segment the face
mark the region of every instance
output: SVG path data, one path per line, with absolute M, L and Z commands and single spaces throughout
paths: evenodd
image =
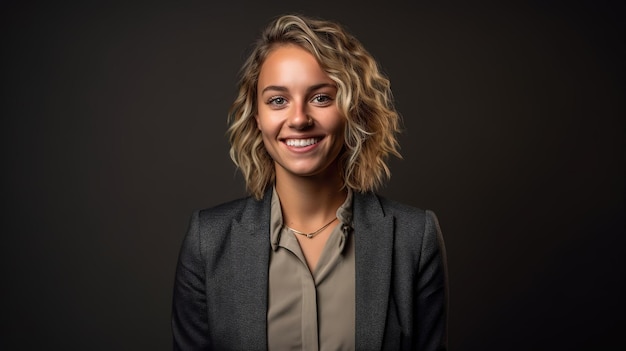
M 303 177 L 320 176 L 339 177 L 336 165 L 338 156 L 343 146 L 344 119 L 341 115 L 336 103 L 337 86 L 321 68 L 313 55 L 298 46 L 290 45 L 276 48 L 268 56 L 262 66 L 259 74 L 256 119 L 258 128 L 261 132 L 265 148 L 274 160 L 277 180 L 285 176 L 298 176 Z

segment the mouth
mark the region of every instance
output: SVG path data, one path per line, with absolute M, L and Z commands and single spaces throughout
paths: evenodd
M 321 139 L 322 138 L 305 138 L 303 139 L 287 139 L 283 142 L 285 142 L 287 146 L 294 147 L 305 147 L 313 145 L 318 143 Z

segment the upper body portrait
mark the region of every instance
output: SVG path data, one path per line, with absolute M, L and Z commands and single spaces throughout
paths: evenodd
M 175 350 L 447 350 L 447 283 L 445 250 L 436 214 L 379 196 L 376 191 L 391 175 L 387 162 L 390 156 L 400 156 L 397 135 L 400 130 L 400 117 L 394 106 L 389 80 L 381 73 L 378 64 L 357 39 L 338 23 L 299 15 L 282 15 L 267 25 L 241 69 L 237 95 L 228 114 L 231 158 L 243 174 L 250 196 L 194 212 L 179 254 L 174 286 L 172 325 Z

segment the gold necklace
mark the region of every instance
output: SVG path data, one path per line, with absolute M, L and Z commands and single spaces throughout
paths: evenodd
M 321 232 L 325 229 L 332 223 L 336 220 L 337 220 L 337 217 L 336 217 L 316 231 L 309 233 L 304 233 L 289 227 L 290 226 L 285 225 L 283 226 L 287 229 L 296 234 L 300 235 L 305 236 L 310 239 L 312 238 Z

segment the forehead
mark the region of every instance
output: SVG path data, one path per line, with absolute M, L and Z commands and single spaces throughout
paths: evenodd
M 267 84 L 279 84 L 284 85 L 300 83 L 301 84 L 314 81 L 314 84 L 331 81 L 327 74 L 323 70 L 314 56 L 304 49 L 296 45 L 283 45 L 275 48 L 269 53 L 261 67 L 259 75 L 259 86 Z

